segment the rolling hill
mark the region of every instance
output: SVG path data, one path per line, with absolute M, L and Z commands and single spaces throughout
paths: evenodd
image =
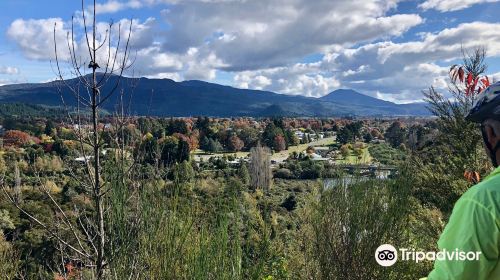
M 129 113 L 136 115 L 169 116 L 179 117 L 184 116 L 214 116 L 221 117 L 244 116 L 262 117 L 267 116 L 293 116 L 316 117 L 351 116 L 423 116 L 430 114 L 423 103 L 405 104 L 397 104 L 367 96 L 352 90 L 340 89 L 320 98 L 287 95 L 266 91 L 241 89 L 195 80 L 191 81 L 177 82 L 167 79 L 127 78 L 122 78 L 120 86 L 124 89 L 124 99 L 129 106 Z M 66 105 L 75 106 L 77 101 L 67 88 L 59 82 L 48 82 L 50 83 L 5 85 L 0 87 L 0 103 L 20 103 L 58 106 L 62 105 L 61 95 Z M 119 99 L 119 94 L 115 94 L 104 106 L 108 111 L 114 111 Z M 71 87 L 80 88 L 80 92 L 86 95 L 84 88 L 80 87 L 77 79 L 66 81 Z M 118 77 L 111 77 L 108 84 L 100 92 L 106 93 Z

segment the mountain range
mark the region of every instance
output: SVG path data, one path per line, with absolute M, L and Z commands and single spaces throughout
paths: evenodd
M 120 88 L 123 88 L 125 103 L 129 104 L 129 113 L 134 115 L 169 116 L 177 117 L 198 116 L 231 117 L 241 116 L 262 117 L 278 116 L 305 117 L 377 116 L 426 116 L 430 114 L 426 107 L 425 103 L 397 104 L 371 97 L 349 89 L 340 89 L 332 92 L 320 98 L 287 95 L 266 91 L 242 89 L 196 80 L 178 82 L 168 79 L 124 78 L 120 79 Z M 65 85 L 60 82 L 50 82 L 46 83 L 18 84 L 0 86 L 0 103 L 22 103 L 55 106 L 59 106 L 63 104 L 61 96 L 67 106 L 76 106 L 77 101 Z M 120 94 L 115 93 L 103 106 L 107 111 L 114 111 L 120 99 Z M 79 89 L 83 96 L 87 96 L 86 89 L 80 86 L 77 79 L 70 79 L 65 84 Z M 119 77 L 113 76 L 101 90 L 105 94 L 113 86 Z

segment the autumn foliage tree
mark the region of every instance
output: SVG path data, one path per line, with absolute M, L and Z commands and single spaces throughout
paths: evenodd
M 487 67 L 485 63 L 485 58 L 486 54 L 484 49 L 477 49 L 470 53 L 463 50 L 463 61 L 461 65 L 451 65 L 449 75 L 450 75 L 449 92 L 452 98 L 450 98 L 439 93 L 431 87 L 428 92 L 424 93 L 430 105 L 429 108 L 434 115 L 438 117 L 437 121 L 438 129 L 440 132 L 439 139 L 441 143 L 446 143 L 453 154 L 456 160 L 452 162 L 452 170 L 458 174 L 463 174 L 464 170 L 479 170 L 485 167 L 482 158 L 482 154 L 481 138 L 477 124 L 467 121 L 465 117 L 471 109 L 476 96 L 490 84 L 489 79 L 485 74 Z
M 474 183 L 463 176 L 470 171 L 486 174 L 489 169 L 488 162 L 482 146 L 482 140 L 477 124 L 464 119 L 471 109 L 475 98 L 489 83 L 489 79 L 485 74 L 486 69 L 485 58 L 485 51 L 480 48 L 470 52 L 463 50 L 463 61 L 461 65 L 451 65 L 449 76 L 448 93 L 444 94 L 432 87 L 424 93 L 429 109 L 436 117 L 436 127 L 438 132 L 433 138 L 433 146 L 416 151 L 413 164 L 415 170 L 419 170 L 415 181 L 418 186 L 416 196 L 428 204 L 433 204 L 445 213 L 451 210 L 454 203 L 463 192 Z
M 198 135 L 194 135 L 188 136 L 184 134 L 178 133 L 174 133 L 173 136 L 181 141 L 188 143 L 189 149 L 191 151 L 198 149 L 199 145 L 198 139 Z
M 490 85 L 490 81 L 487 75 L 482 75 L 486 69 L 486 65 L 480 62 L 484 59 L 484 50 L 483 53 L 479 52 L 475 53 L 473 57 L 466 58 L 466 61 L 464 61 L 464 65 L 460 65 L 456 64 L 450 67 L 450 76 L 453 83 L 457 85 L 457 87 L 463 87 L 465 96 L 471 96 L 473 97 L 481 92 L 485 89 Z M 475 69 L 472 67 L 476 66 Z
M 28 144 L 30 142 L 31 138 L 29 134 L 25 132 L 17 130 L 10 130 L 5 133 L 4 138 L 4 144 L 9 145 L 20 146 Z
M 229 144 L 228 146 L 229 150 L 236 152 L 240 151 L 243 149 L 244 145 L 244 143 L 238 136 L 234 135 L 229 138 Z
M 275 151 L 279 152 L 285 150 L 286 150 L 286 142 L 285 138 L 281 135 L 276 135 L 274 138 L 273 147 Z

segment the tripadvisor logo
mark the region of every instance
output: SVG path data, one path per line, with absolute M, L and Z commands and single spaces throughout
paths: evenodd
M 378 264 L 385 267 L 391 266 L 395 264 L 398 258 L 397 251 L 395 247 L 389 244 L 383 244 L 378 247 L 375 252 L 375 258 Z
M 441 261 L 445 260 L 460 261 L 478 261 L 480 257 L 481 253 L 480 251 L 476 252 L 471 251 L 467 252 L 458 249 L 452 250 L 448 250 L 444 249 L 440 251 L 436 252 L 431 251 L 429 252 L 420 251 L 416 251 L 404 248 L 399 248 L 399 259 L 402 261 L 413 261 L 417 263 L 425 260 L 429 261 L 433 261 L 437 260 Z M 378 247 L 375 252 L 375 258 L 378 264 L 385 267 L 391 266 L 395 264 L 398 259 L 398 250 L 393 246 L 389 244 L 383 244 Z

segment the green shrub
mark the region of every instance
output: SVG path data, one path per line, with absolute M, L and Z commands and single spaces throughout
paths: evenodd
M 274 178 L 289 179 L 293 178 L 294 176 L 292 172 L 289 169 L 285 168 L 281 168 L 277 170 L 276 170 L 273 175 Z
M 379 245 L 388 243 L 397 246 L 404 244 L 404 235 L 401 234 L 406 224 L 408 209 L 409 185 L 403 180 L 364 180 L 354 177 L 349 185 L 339 183 L 324 190 L 314 209 L 312 224 L 314 231 L 313 245 L 315 249 L 313 256 L 319 268 L 319 278 L 324 279 L 400 279 L 401 275 L 395 275 L 394 270 L 387 270 L 377 264 L 373 256 L 376 249 Z
M 387 165 L 397 165 L 403 161 L 407 158 L 407 154 L 403 150 L 394 148 L 389 145 L 390 144 L 384 143 L 376 144 L 369 145 L 368 149 L 370 154 L 374 159 L 382 164 Z

